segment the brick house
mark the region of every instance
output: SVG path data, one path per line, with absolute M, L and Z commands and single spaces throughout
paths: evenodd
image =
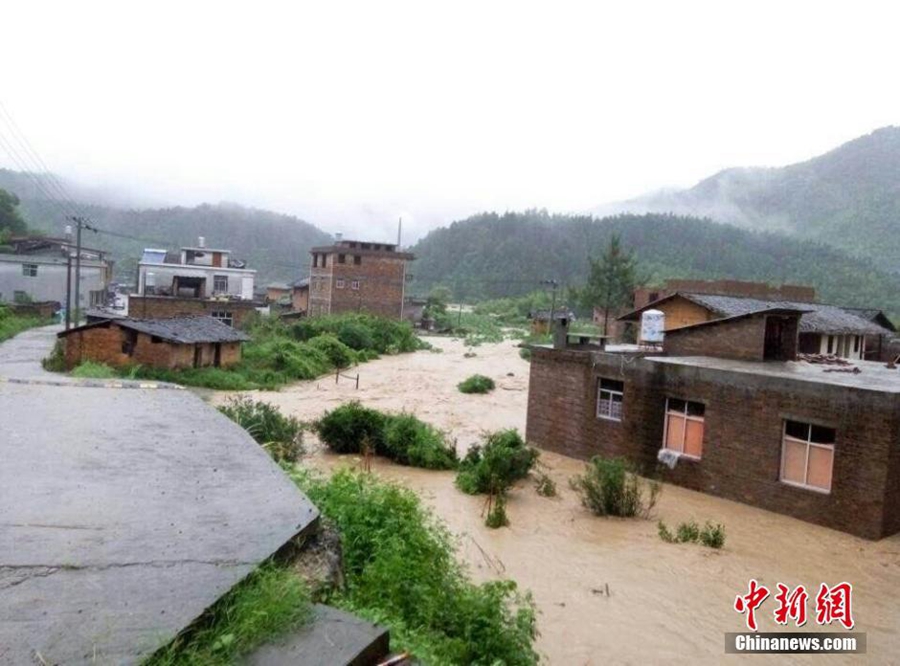
M 411 253 L 399 251 L 396 244 L 366 242 L 347 240 L 337 240 L 332 246 L 312 247 L 309 280 L 309 315 L 313 316 L 349 312 L 361 312 L 391 318 L 402 318 L 407 274 L 407 263 L 415 258 Z
M 560 335 L 555 346 L 532 346 L 526 437 L 534 445 L 585 460 L 596 455 L 627 457 L 647 473 L 656 472 L 666 481 L 867 538 L 877 539 L 900 531 L 900 371 L 872 361 L 858 360 L 835 366 L 796 360 L 803 309 L 770 308 L 667 332 L 661 352 L 621 352 L 582 345 L 570 347 Z M 657 461 L 662 449 L 677 461 L 672 470 Z
M 893 325 L 881 311 L 856 309 L 803 301 L 773 300 L 748 297 L 680 291 L 664 296 L 620 317 L 623 322 L 637 323 L 645 310 L 652 309 L 665 313 L 665 331 L 669 333 L 679 328 L 774 308 L 794 309 L 803 311 L 799 324 L 799 352 L 807 354 L 829 354 L 850 359 L 881 359 L 886 339 L 894 333 Z
M 261 303 L 247 300 L 223 298 L 199 298 L 133 294 L 128 297 L 128 316 L 141 319 L 160 319 L 195 316 L 209 316 L 229 326 L 243 329 L 249 318 L 255 315 Z
M 136 365 L 142 365 L 155 368 L 176 369 L 207 367 L 229 367 L 241 361 L 241 343 L 250 339 L 247 335 L 211 317 L 199 316 L 148 320 L 125 318 L 97 321 L 58 333 L 65 346 L 65 365 L 70 369 L 88 360 L 120 368 Z
M 294 312 L 307 312 L 309 307 L 309 278 L 301 278 L 291 283 L 291 310 Z

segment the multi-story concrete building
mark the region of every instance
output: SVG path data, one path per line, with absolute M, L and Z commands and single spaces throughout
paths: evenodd
M 71 285 L 72 300 L 75 293 L 75 258 L 76 246 L 69 238 L 19 237 L 8 242 L 13 252 L 0 253 L 0 302 L 12 303 L 53 301 L 62 304 L 66 303 L 67 283 Z M 104 251 L 83 247 L 81 251 L 79 296 L 81 309 L 106 303 L 113 265 Z M 72 307 L 77 307 L 73 300 Z
M 578 458 L 620 456 L 632 461 L 645 473 L 660 476 L 663 480 L 868 538 L 879 538 L 900 532 L 900 371 L 892 364 L 861 360 L 838 360 L 797 356 L 806 309 L 771 307 L 667 331 L 661 349 L 640 352 L 638 347 L 603 348 L 557 334 L 554 346 L 532 346 L 526 438 L 534 445 Z M 676 462 L 671 470 L 657 459 Z
M 309 284 L 309 315 L 313 316 L 346 312 L 359 312 L 394 318 L 402 318 L 408 262 L 415 258 L 411 253 L 399 251 L 396 244 L 366 242 L 347 240 L 337 240 L 332 246 L 312 247 Z

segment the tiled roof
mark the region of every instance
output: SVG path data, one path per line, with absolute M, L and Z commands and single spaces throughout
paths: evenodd
M 205 316 L 191 316 L 166 319 L 115 319 L 112 323 L 123 328 L 137 331 L 169 341 L 184 344 L 235 342 L 251 340 L 248 335 L 211 317 Z M 74 331 L 83 330 L 107 324 L 109 320 L 88 324 L 65 331 L 58 334 L 62 337 Z
M 836 306 L 813 303 L 804 303 L 788 301 L 774 301 L 751 298 L 679 292 L 681 296 L 724 317 L 730 317 L 779 308 L 801 310 L 807 311 L 800 317 L 800 331 L 806 333 L 833 334 L 881 335 L 889 332 L 884 328 L 861 316 L 855 311 Z

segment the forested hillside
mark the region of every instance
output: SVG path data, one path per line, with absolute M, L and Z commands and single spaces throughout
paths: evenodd
M 144 247 L 175 249 L 183 245 L 195 245 L 199 236 L 205 236 L 207 247 L 220 247 L 233 250 L 233 257 L 247 260 L 249 267 L 259 270 L 257 284 L 295 279 L 308 271 L 310 246 L 330 243 L 331 236 L 311 224 L 292 216 L 230 204 L 136 210 L 79 202 L 79 207 L 97 228 L 110 233 L 84 233 L 84 245 L 109 250 L 115 263 L 116 280 L 133 283 L 138 260 Z M 0 170 L 0 187 L 18 195 L 21 202 L 19 209 L 24 220 L 32 229 L 52 235 L 61 235 L 65 227 L 64 211 L 49 201 L 33 182 L 20 173 Z
M 812 160 L 780 168 L 740 168 L 728 169 L 712 176 L 688 190 L 651 195 L 601 208 L 627 212 L 669 212 L 699 216 L 748 228 L 781 231 L 842 249 L 891 272 L 900 272 L 900 127 L 886 127 L 856 139 Z
M 411 250 L 418 256 L 413 268 L 415 291 L 421 293 L 438 284 L 449 286 L 458 298 L 475 299 L 524 294 L 540 287 L 540 280 L 556 279 L 567 285 L 582 284 L 588 272 L 588 257 L 599 254 L 613 232 L 620 234 L 624 247 L 634 249 L 644 276 L 652 280 L 670 277 L 701 278 L 729 278 L 814 285 L 822 299 L 838 304 L 880 307 L 900 314 L 900 280 L 861 261 L 821 244 L 784 237 L 780 234 L 753 232 L 701 219 L 663 214 L 626 215 L 597 219 L 587 216 L 551 215 L 541 210 L 522 213 L 480 214 L 430 233 Z

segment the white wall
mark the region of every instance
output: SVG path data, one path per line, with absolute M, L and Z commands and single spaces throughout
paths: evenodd
M 171 289 L 174 276 L 206 278 L 206 290 L 205 297 L 213 296 L 214 280 L 214 275 L 228 276 L 228 288 L 226 293 L 231 296 L 251 301 L 256 271 L 252 270 L 227 268 L 222 267 L 210 268 L 188 265 L 162 264 L 149 264 L 139 263 L 138 293 L 143 296 L 146 292 L 148 272 L 154 275 L 156 288 Z M 245 296 L 247 289 L 244 285 L 249 281 L 249 297 Z
M 832 343 L 832 354 L 852 360 L 859 360 L 863 359 L 864 349 L 864 341 L 863 336 L 845 335 L 821 335 L 820 354 L 829 354 L 828 345 L 830 336 Z M 855 338 L 858 338 L 858 349 L 855 348 Z
M 0 302 L 14 302 L 14 291 L 23 291 L 34 301 L 58 301 L 64 308 L 66 300 L 66 264 L 65 260 L 37 256 L 0 254 Z M 80 304 L 83 309 L 90 305 L 90 292 L 107 288 L 107 273 L 105 263 L 82 259 L 81 264 Z M 22 264 L 34 264 L 38 266 L 37 276 L 33 277 L 23 275 Z M 75 265 L 72 261 L 72 297 L 74 300 L 75 284 Z

